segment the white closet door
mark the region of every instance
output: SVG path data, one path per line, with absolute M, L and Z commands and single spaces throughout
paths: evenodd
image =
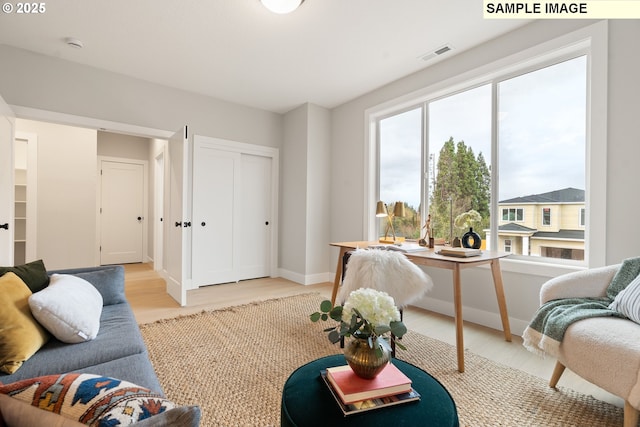
M 238 253 L 237 271 L 239 280 L 270 276 L 270 265 L 271 231 L 272 221 L 271 217 L 272 189 L 271 178 L 272 174 L 271 167 L 272 159 L 268 157 L 245 154 L 241 155 L 241 176 L 240 191 L 241 207 L 237 219 L 241 225 L 238 229 L 238 235 L 235 240 Z
M 239 211 L 240 177 L 240 153 L 220 150 L 196 142 L 194 149 L 193 220 L 193 243 L 192 250 L 193 282 L 195 286 L 225 283 L 239 280 L 235 269 L 237 252 L 234 248 L 238 233 L 237 228 L 242 226 L 236 219 Z

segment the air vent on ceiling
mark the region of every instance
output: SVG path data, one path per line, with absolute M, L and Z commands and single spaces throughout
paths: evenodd
M 419 60 L 420 59 L 424 61 L 428 61 L 439 56 L 444 54 L 454 49 L 451 45 L 447 44 L 438 48 L 433 51 L 423 55 L 419 56 Z

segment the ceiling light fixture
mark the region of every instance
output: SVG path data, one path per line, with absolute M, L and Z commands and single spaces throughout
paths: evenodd
M 272 12 L 280 14 L 286 14 L 292 12 L 298 8 L 302 4 L 304 0 L 260 0 L 264 7 L 265 7 Z

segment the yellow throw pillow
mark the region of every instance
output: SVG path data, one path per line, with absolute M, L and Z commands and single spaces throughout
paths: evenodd
M 13 272 L 9 272 L 0 277 L 0 371 L 9 374 L 16 372 L 21 366 L 28 359 L 44 345 L 49 338 L 49 333 L 33 318 L 28 302 L 28 298 L 32 293 L 26 284 Z

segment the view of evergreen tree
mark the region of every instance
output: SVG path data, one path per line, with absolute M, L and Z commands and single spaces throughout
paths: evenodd
M 489 227 L 490 213 L 490 170 L 481 152 L 476 156 L 471 148 L 462 141 L 455 143 L 452 136 L 444 145 L 439 154 L 436 168 L 435 181 L 432 186 L 433 191 L 430 197 L 430 206 L 431 224 L 436 238 L 444 238 L 448 241 L 451 233 L 459 237 L 467 231 L 461 228 L 456 228 L 453 221 L 457 216 L 472 209 L 477 211 L 482 217 L 482 221 L 474 225 L 474 229 L 484 240 L 485 236 L 483 229 Z

